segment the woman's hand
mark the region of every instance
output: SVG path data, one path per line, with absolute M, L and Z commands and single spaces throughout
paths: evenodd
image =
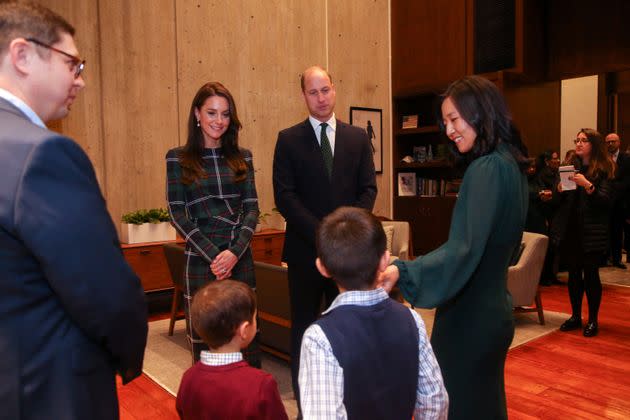
M 377 281 L 376 286 L 384 289 L 389 294 L 393 288 L 396 284 L 399 278 L 400 274 L 398 267 L 394 265 L 389 265 L 380 275 Z
M 541 201 L 546 202 L 551 200 L 552 198 L 552 191 L 547 189 L 543 190 L 542 190 L 539 192 L 539 196 L 541 200 Z
M 560 183 L 558 183 L 557 187 L 557 191 L 561 193 L 562 191 L 563 193 L 562 185 L 561 181 Z
M 238 260 L 235 254 L 228 250 L 224 250 L 217 255 L 213 261 L 210 267 L 212 272 L 215 276 L 217 280 L 221 280 L 230 277 L 232 273 L 231 272 Z
M 579 173 L 575 173 L 573 176 L 573 180 L 576 184 L 577 185 L 582 187 L 585 188 L 590 187 L 591 183 L 583 174 Z

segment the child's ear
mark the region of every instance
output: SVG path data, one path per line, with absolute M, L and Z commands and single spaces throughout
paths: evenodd
M 315 260 L 316 266 L 321 275 L 327 278 L 331 278 L 332 277 L 328 272 L 328 271 L 321 261 L 319 257 Z
M 247 339 L 248 332 L 248 328 L 251 324 L 251 322 L 249 321 L 243 321 L 239 326 L 236 333 L 239 338 L 243 341 Z
M 390 258 L 390 254 L 389 250 L 385 250 L 384 254 L 381 257 L 380 262 L 379 260 L 378 271 L 380 272 L 385 271 L 385 270 L 389 264 Z

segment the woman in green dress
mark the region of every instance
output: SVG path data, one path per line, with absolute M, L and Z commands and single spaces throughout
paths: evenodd
M 238 132 L 241 128 L 232 94 L 219 82 L 211 82 L 204 85 L 199 89 L 191 105 L 188 123 L 188 138 L 185 146 L 169 150 L 166 157 L 167 171 L 167 200 L 173 226 L 186 241 L 186 256 L 184 304 L 186 315 L 195 292 L 209 282 L 229 278 L 241 281 L 255 289 L 255 281 L 250 243 L 258 220 L 259 211 L 251 152 L 238 146 Z M 193 329 L 187 315 L 187 334 L 191 345 L 194 362 L 199 360 L 201 351 L 208 348 Z M 256 341 L 244 353 L 245 358 L 252 366 L 261 367 Z
M 390 290 L 397 280 L 405 299 L 415 306 L 428 308 L 437 307 L 431 340 L 449 395 L 449 419 L 496 419 L 507 418 L 504 384 L 504 362 L 514 334 L 513 308 L 506 284 L 507 269 L 512 256 L 520 245 L 528 204 L 528 187 L 524 173 L 528 165 L 526 149 L 517 130 L 513 124 L 503 96 L 492 82 L 473 75 L 452 83 L 441 98 L 442 128 L 454 147 L 456 156 L 467 166 L 452 218 L 448 241 L 437 249 L 412 261 L 397 261 L 387 269 L 382 278 L 383 287 Z

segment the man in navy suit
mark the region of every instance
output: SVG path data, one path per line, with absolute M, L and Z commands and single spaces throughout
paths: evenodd
M 65 117 L 77 94 L 85 85 L 81 75 L 84 65 L 73 39 L 74 29 L 61 17 L 41 6 L 22 2 L 0 3 L 0 165 L 3 175 L 0 182 L 0 360 L 0 419 L 115 419 L 119 417 L 115 377 L 118 372 L 125 384 L 140 375 L 147 332 L 147 312 L 145 298 L 139 280 L 122 257 L 116 232 L 88 157 L 74 141 L 46 129 L 44 122 Z
M 287 223 L 283 254 L 283 261 L 287 262 L 292 323 L 291 334 L 291 370 L 294 393 L 299 405 L 298 372 L 301 341 L 306 328 L 318 318 L 323 297 L 327 308 L 339 293 L 334 283 L 320 274 L 315 265 L 316 253 L 315 234 L 320 221 L 337 208 L 343 206 L 356 206 L 372 211 L 377 192 L 372 151 L 370 141 L 365 130 L 347 124 L 335 118 L 334 111 L 336 92 L 330 76 L 325 69 L 315 66 L 305 70 L 301 78 L 302 93 L 310 115 L 306 120 L 279 132 L 275 151 L 273 165 L 273 180 L 275 203 Z

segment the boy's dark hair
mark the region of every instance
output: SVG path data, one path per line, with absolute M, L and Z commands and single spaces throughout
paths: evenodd
M 232 280 L 221 280 L 212 282 L 198 291 L 195 295 L 191 307 L 191 317 L 193 328 L 211 349 L 217 348 L 230 342 L 234 336 L 238 327 L 245 321 L 253 321 L 256 308 L 256 297 L 251 288 L 244 283 Z
M 341 207 L 323 219 L 317 233 L 317 252 L 321 262 L 335 281 L 344 288 L 348 290 L 366 290 L 371 288 L 375 281 L 379 263 L 386 249 L 386 237 L 381 222 L 371 213 L 364 209 L 349 207 Z

